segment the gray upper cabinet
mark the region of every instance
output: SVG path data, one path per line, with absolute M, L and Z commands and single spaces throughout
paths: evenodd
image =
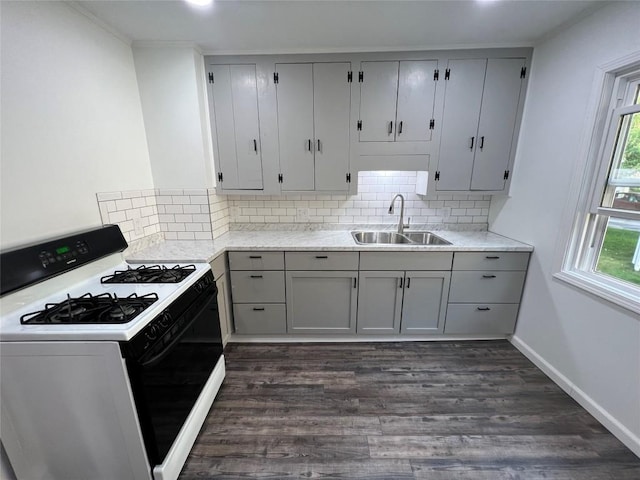
M 347 176 L 349 169 L 349 125 L 351 89 L 348 79 L 351 64 L 347 62 L 336 62 L 332 63 L 314 63 L 276 64 L 277 80 L 276 87 L 278 130 L 282 191 L 344 191 L 348 189 Z
M 209 95 L 211 107 L 210 113 L 218 187 L 222 190 L 261 190 L 263 186 L 263 178 L 256 75 L 256 65 L 211 65 L 209 69 Z
M 437 61 L 412 60 L 414 61 L 383 61 L 361 62 L 360 83 L 360 97 L 359 142 L 423 142 L 432 140 L 432 126 L 436 85 L 434 74 L 437 68 Z
M 505 188 L 514 151 L 518 116 L 525 73 L 526 58 L 490 58 L 486 59 L 471 59 L 449 60 L 445 74 L 445 93 L 441 137 L 437 170 L 434 178 L 437 191 L 501 191 Z

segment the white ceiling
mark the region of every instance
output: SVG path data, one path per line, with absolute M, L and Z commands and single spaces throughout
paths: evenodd
M 333 1 L 217 0 L 208 8 L 191 7 L 180 0 L 113 1 L 81 1 L 73 2 L 134 42 L 185 42 L 197 44 L 204 53 L 277 53 L 420 49 L 468 47 L 529 46 L 560 26 L 606 3 L 589 0 L 428 0 L 419 1 L 387 0 Z

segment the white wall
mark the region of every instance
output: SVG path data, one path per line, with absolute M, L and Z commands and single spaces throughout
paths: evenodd
M 133 49 L 146 130 L 149 153 L 155 187 L 160 188 L 204 188 L 212 186 L 212 165 L 208 122 L 205 115 L 206 100 L 203 82 L 204 74 L 203 58 L 192 47 L 154 47 L 137 47 Z
M 60 2 L 3 2 L 1 6 L 1 116 L 2 124 L 1 147 L 1 248 L 101 224 L 95 192 L 153 187 L 132 53 L 129 46 L 76 11 Z
M 605 418 L 609 427 L 640 456 L 640 318 L 551 277 L 557 270 L 556 258 L 565 250 L 567 229 L 563 222 L 566 210 L 575 208 L 577 198 L 569 194 L 571 184 L 582 176 L 586 159 L 580 156 L 582 141 L 593 126 L 586 121 L 596 67 L 640 49 L 640 2 L 614 2 L 539 45 L 535 49 L 510 198 L 492 200 L 489 230 L 535 245 L 535 250 L 530 267 L 516 331 L 516 343 L 529 351 L 576 388 L 576 396 L 591 403 L 592 412 L 598 411 L 599 420 Z

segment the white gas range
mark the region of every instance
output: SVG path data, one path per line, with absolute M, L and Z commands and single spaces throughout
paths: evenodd
M 117 226 L 107 226 L 3 253 L 0 261 L 2 289 L 0 324 L 1 439 L 18 478 L 45 479 L 93 478 L 176 479 L 224 377 L 224 361 L 216 299 L 216 286 L 208 264 L 156 266 L 126 264 L 121 253 L 127 245 Z

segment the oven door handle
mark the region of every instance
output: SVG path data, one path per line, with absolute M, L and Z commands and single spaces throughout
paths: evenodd
M 209 307 L 212 298 L 215 298 L 217 290 L 213 284 L 213 288 L 210 288 L 211 296 L 208 291 L 207 296 L 208 299 L 195 315 L 193 315 L 190 321 L 185 325 L 181 327 L 181 332 L 174 337 L 160 352 L 150 358 L 145 360 L 145 354 L 138 360 L 138 364 L 142 367 L 146 367 L 153 366 L 158 363 L 168 355 L 173 347 L 182 337 L 198 317 Z

